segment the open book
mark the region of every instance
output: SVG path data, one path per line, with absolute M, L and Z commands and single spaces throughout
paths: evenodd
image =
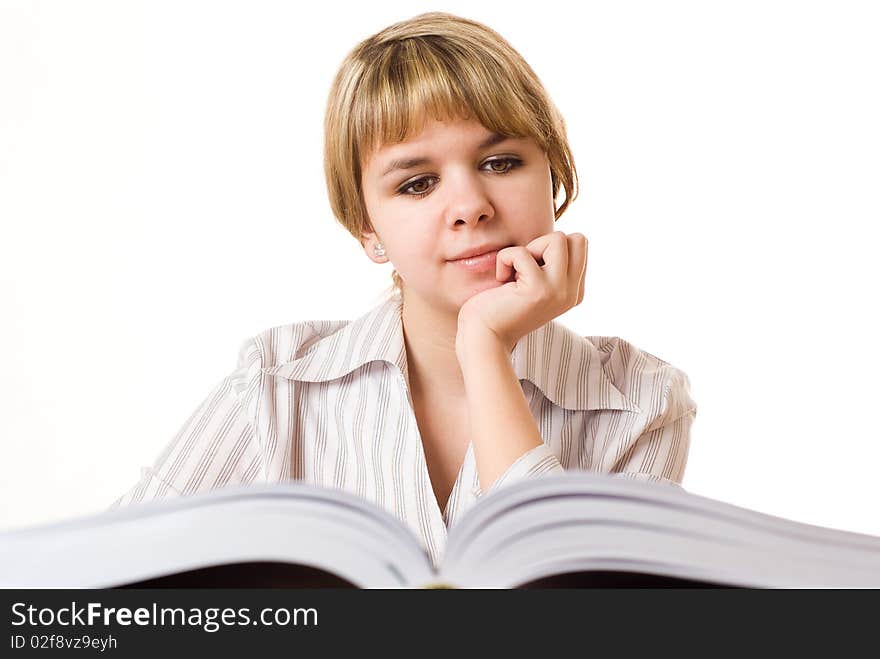
M 572 471 L 519 481 L 485 495 L 450 529 L 441 565 L 436 568 L 412 531 L 392 514 L 350 493 L 297 482 L 272 485 L 228 487 L 200 494 L 137 504 L 87 517 L 0 533 L 0 587 L 248 587 L 497 588 L 631 586 L 718 586 L 788 588 L 815 587 L 880 588 L 880 537 L 804 524 L 724 503 L 663 484 L 620 479 L 601 474 Z

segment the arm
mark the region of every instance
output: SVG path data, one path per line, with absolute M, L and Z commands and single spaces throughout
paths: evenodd
M 519 339 L 583 301 L 587 245 L 585 236 L 556 231 L 538 237 L 525 246 L 512 246 L 498 251 L 496 259 L 496 280 L 506 283 L 479 293 L 468 299 L 459 310 L 456 352 L 463 376 L 476 463 L 482 490 L 497 487 L 523 475 L 564 470 L 558 460 L 544 444 L 525 398 L 511 361 L 511 354 Z
M 518 477 L 553 471 L 563 471 L 561 464 L 544 443 L 526 400 L 512 364 L 509 351 L 492 332 L 468 332 L 461 345 L 459 359 L 465 384 L 466 397 L 475 458 L 482 492 Z
M 550 448 L 543 442 L 505 348 L 489 336 L 482 336 L 471 331 L 463 332 L 459 359 L 464 377 L 475 455 L 481 487 L 476 492 L 478 496 L 523 478 L 546 473 L 562 473 L 566 471 Z M 601 443 L 603 450 L 594 463 L 593 470 L 624 478 L 681 486 L 689 451 L 691 427 L 696 416 L 696 405 L 689 393 L 690 387 L 687 374 L 666 364 L 666 373 L 662 387 L 663 394 L 656 399 L 651 414 L 638 432 L 616 434 Z

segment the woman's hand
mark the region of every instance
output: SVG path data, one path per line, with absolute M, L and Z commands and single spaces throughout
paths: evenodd
M 560 230 L 538 237 L 525 246 L 512 246 L 498 251 L 496 262 L 496 280 L 506 282 L 502 286 L 480 292 L 466 301 L 459 311 L 456 350 L 460 362 L 463 358 L 464 345 L 470 337 L 492 333 L 508 352 L 512 351 L 519 339 L 582 302 L 587 258 L 587 239 L 583 234 L 575 233 L 568 235 Z

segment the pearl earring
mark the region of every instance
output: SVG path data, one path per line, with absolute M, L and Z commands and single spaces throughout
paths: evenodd
M 380 256 L 385 256 L 385 250 L 381 243 L 379 243 L 374 246 L 374 254 L 377 256 L 382 257 Z

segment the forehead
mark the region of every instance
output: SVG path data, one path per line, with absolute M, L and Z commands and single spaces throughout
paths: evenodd
M 372 155 L 382 155 L 401 150 L 411 146 L 417 146 L 428 143 L 436 139 L 443 139 L 450 136 L 457 136 L 466 137 L 490 132 L 481 123 L 473 119 L 447 119 L 443 120 L 429 117 L 414 123 L 409 129 L 409 134 L 400 141 L 385 141 L 372 151 Z
M 475 119 L 469 118 L 439 119 L 429 117 L 423 120 L 419 129 L 399 144 L 411 144 L 428 141 L 434 138 L 451 135 L 470 136 L 478 136 L 492 131 Z

